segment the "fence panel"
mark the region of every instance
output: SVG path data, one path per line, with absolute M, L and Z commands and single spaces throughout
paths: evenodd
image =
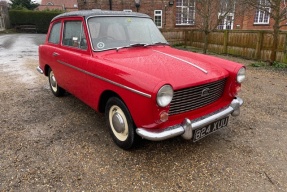
M 223 53 L 232 55 L 239 56 L 250 59 L 261 60 L 265 61 L 270 59 L 273 41 L 272 31 L 256 31 L 234 30 L 229 31 L 216 31 L 209 34 L 208 41 L 208 50 L 212 52 L 219 53 Z M 199 30 L 194 30 L 166 29 L 162 30 L 163 34 L 170 43 L 171 45 L 178 44 L 182 44 L 199 48 L 203 48 L 204 33 Z M 278 43 L 276 60 L 280 62 L 287 62 L 287 32 L 281 32 L 278 38 Z

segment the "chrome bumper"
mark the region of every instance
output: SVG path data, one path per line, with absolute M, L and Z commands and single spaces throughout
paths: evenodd
M 43 74 L 43 71 L 39 66 L 36 68 L 39 73 Z
M 234 116 L 238 116 L 240 113 L 240 107 L 243 103 L 243 100 L 241 98 L 237 97 L 237 98 L 233 99 L 229 106 L 216 112 L 203 117 L 192 121 L 187 118 L 180 124 L 162 129 L 155 129 L 157 130 L 151 129 L 137 128 L 136 131 L 138 135 L 145 139 L 155 141 L 159 141 L 167 139 L 181 135 L 184 139 L 191 139 L 193 130 L 206 126 L 218 120 L 230 115 Z

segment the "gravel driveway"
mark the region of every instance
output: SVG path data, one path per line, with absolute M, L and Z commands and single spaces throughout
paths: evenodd
M 249 61 L 228 57 L 247 65 L 248 77 L 244 83 L 240 95 L 245 101 L 241 116 L 231 119 L 228 127 L 195 143 L 178 138 L 160 142 L 142 141 L 141 145 L 132 151 L 123 151 L 114 145 L 109 135 L 102 115 L 98 114 L 89 107 L 71 95 L 60 98 L 54 97 L 49 89 L 48 79 L 36 71 L 38 64 L 38 56 L 37 49 L 39 44 L 44 41 L 45 36 L 40 34 L 14 34 L 10 35 L 0 35 L 0 181 L 0 191 L 261 191 L 287 191 L 287 72 L 281 72 L 248 67 Z

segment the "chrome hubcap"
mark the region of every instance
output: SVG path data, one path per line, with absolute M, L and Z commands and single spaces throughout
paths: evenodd
M 125 141 L 128 137 L 129 133 L 128 123 L 125 115 L 121 108 L 116 105 L 113 105 L 109 110 L 109 122 L 113 133 L 116 138 L 121 141 Z
M 57 83 L 56 85 L 56 80 L 54 75 L 52 75 L 51 78 L 51 85 L 54 87 L 56 87 Z
M 121 115 L 117 112 L 116 111 L 113 115 L 112 120 L 113 126 L 116 132 L 119 133 L 123 133 L 125 129 L 125 123 Z
M 57 82 L 55 77 L 53 71 L 50 72 L 50 78 L 49 76 L 50 80 L 50 83 L 51 87 L 54 92 L 57 92 Z

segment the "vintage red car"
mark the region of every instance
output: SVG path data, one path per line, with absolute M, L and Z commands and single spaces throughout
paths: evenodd
M 230 115 L 238 116 L 243 100 L 237 96 L 245 76 L 246 69 L 243 65 L 211 56 L 179 50 L 171 47 L 157 28 L 150 17 L 145 14 L 95 10 L 88 10 L 65 13 L 54 18 L 51 22 L 45 43 L 39 47 L 39 66 L 37 70 L 48 77 L 50 86 L 53 94 L 58 97 L 63 95 L 66 91 L 72 94 L 97 111 L 105 114 L 111 135 L 115 143 L 123 149 L 129 149 L 141 138 L 157 141 L 179 136 L 196 141 L 227 125 Z

